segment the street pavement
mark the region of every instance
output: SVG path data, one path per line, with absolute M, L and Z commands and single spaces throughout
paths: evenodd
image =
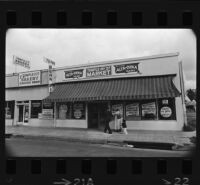
M 77 141 L 89 143 L 96 143 L 103 144 L 111 142 L 120 143 L 128 141 L 150 142 L 165 143 L 174 143 L 182 146 L 184 145 L 188 145 L 192 144 L 190 141 L 190 137 L 195 136 L 196 136 L 196 132 L 171 131 L 154 131 L 146 130 L 148 131 L 142 130 L 128 130 L 128 135 L 113 132 L 113 134 L 106 134 L 99 130 L 84 129 L 78 128 L 50 128 L 40 127 L 20 126 L 6 126 L 6 133 L 9 134 L 18 135 L 22 135 L 26 137 L 32 137 L 49 138 L 62 139 L 70 141 Z
M 74 142 L 68 142 L 63 140 L 59 140 L 43 138 L 44 139 L 38 138 L 22 138 L 24 137 L 18 138 L 13 137 L 6 139 L 6 147 L 7 155 L 11 157 L 184 157 L 190 155 L 190 151 L 177 151 L 163 150 L 147 149 L 129 148 L 120 146 L 116 146 L 104 144 L 94 144 Z

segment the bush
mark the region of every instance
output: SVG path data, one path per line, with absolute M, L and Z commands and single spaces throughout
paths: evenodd
M 196 120 L 190 120 L 192 121 L 188 121 L 188 125 L 185 126 L 184 124 L 184 131 L 195 131 L 196 129 Z

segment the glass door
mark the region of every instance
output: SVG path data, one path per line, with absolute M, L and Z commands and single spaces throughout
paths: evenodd
M 24 105 L 24 122 L 25 124 L 28 123 L 29 119 L 29 105 Z

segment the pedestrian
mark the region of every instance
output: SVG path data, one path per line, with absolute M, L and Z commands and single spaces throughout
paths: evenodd
M 109 134 L 112 134 L 112 130 L 110 129 L 110 125 L 109 124 L 112 119 L 112 114 L 110 110 L 110 108 L 108 108 L 106 113 L 105 120 L 106 121 L 105 126 L 104 133 L 106 133 L 108 129 Z
M 115 130 L 118 132 L 122 131 L 121 130 L 121 126 L 120 126 L 122 122 L 122 117 L 119 109 L 117 109 L 115 113 Z
M 125 135 L 126 134 L 127 135 L 128 134 L 127 129 L 126 120 L 124 118 L 122 121 L 122 129 Z

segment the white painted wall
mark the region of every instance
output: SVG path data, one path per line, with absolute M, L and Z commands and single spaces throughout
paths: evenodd
M 5 119 L 5 125 L 8 126 L 12 126 L 14 121 L 13 119 Z
M 88 128 L 87 125 L 87 120 L 56 120 L 56 127 L 64 127 L 79 128 Z
M 38 119 L 32 119 L 34 118 L 30 119 L 29 120 L 29 121 L 27 125 L 32 126 L 34 126 L 39 127 L 37 126 L 42 127 L 53 127 L 53 120 Z

